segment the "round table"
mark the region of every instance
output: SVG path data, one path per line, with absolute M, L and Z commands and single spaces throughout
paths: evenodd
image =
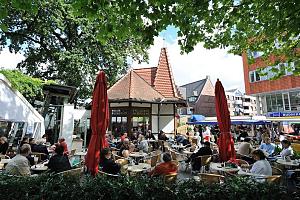
M 299 162 L 294 160 L 288 161 L 281 159 L 277 159 L 276 163 L 277 162 L 279 164 L 284 165 L 290 167 L 295 167 L 299 166 L 300 163 Z
M 5 164 L 6 164 L 12 159 L 1 159 L 0 163 Z
M 138 173 L 141 172 L 145 172 L 149 170 L 150 168 L 151 170 L 151 165 L 146 163 L 139 163 L 138 165 L 132 164 L 134 165 L 124 165 L 124 168 L 128 170 L 130 172 Z
M 240 167 L 236 168 L 226 167 L 222 167 L 222 163 L 210 163 L 210 169 L 213 171 L 227 172 L 232 173 L 236 173 L 241 170 Z
M 42 164 L 36 164 L 38 165 L 33 165 L 31 168 L 31 170 L 35 173 L 40 173 L 44 172 L 48 170 L 48 167 Z
M 147 154 L 143 152 L 133 152 L 129 154 L 129 156 L 134 158 L 136 163 L 137 163 L 141 160 L 139 159 L 142 159 L 148 155 L 149 154 Z
M 187 155 L 188 156 L 193 155 L 191 154 L 195 153 L 187 150 L 183 150 L 182 153 Z

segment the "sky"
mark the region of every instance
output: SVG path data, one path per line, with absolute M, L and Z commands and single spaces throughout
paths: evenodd
M 201 43 L 197 45 L 191 53 L 181 55 L 179 46 L 177 43 L 177 30 L 175 27 L 169 26 L 166 30 L 161 32 L 159 36 L 155 38 L 154 43 L 148 51 L 149 55 L 149 62 L 139 64 L 136 62 L 131 63 L 133 68 L 148 67 L 157 67 L 160 51 L 163 46 L 167 48 L 168 55 L 176 85 L 180 86 L 188 83 L 203 79 L 209 76 L 214 85 L 218 77 L 222 83 L 225 90 L 234 89 L 236 88 L 243 92 L 245 91 L 244 87 L 244 83 L 242 59 L 240 56 L 236 56 L 232 54 L 228 54 L 225 49 L 217 49 L 209 50 L 205 49 Z M 0 68 L 15 68 L 19 62 L 20 62 L 24 59 L 24 55 L 18 54 L 10 53 L 8 49 L 4 49 L 0 53 Z

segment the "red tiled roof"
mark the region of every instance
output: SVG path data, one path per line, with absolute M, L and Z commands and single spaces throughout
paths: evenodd
M 157 68 L 156 73 L 154 84 L 155 89 L 159 92 L 165 97 L 169 98 L 170 97 L 178 97 L 177 91 L 175 85 L 170 65 L 168 59 L 166 48 L 162 48 L 161 51 Z
M 109 100 L 129 100 L 129 99 L 133 100 L 142 101 L 153 102 L 157 102 L 161 101 L 164 97 L 152 87 L 142 78 L 134 71 L 132 70 L 128 73 L 116 83 L 108 90 L 108 96 Z
M 144 68 L 134 69 L 134 73 L 135 72 L 146 81 L 149 85 L 154 86 L 154 82 L 157 69 L 157 67 L 150 67 L 148 68 Z

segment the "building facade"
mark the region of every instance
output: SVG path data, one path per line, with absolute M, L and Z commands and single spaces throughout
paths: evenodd
M 180 109 L 179 113 L 183 115 L 197 114 L 202 115 L 207 117 L 211 117 L 216 116 L 215 111 L 215 101 L 214 86 L 211 81 L 209 76 L 205 77 L 207 78 L 201 80 L 186 84 L 179 87 L 179 90 L 181 94 L 186 101 L 187 107 L 183 108 Z
M 176 124 L 175 120 L 178 106 L 185 105 L 185 101 L 179 96 L 172 73 L 167 54 L 166 48 L 162 48 L 159 59 L 158 66 L 156 67 L 134 69 L 130 71 L 112 86 L 108 91 L 108 95 L 110 111 L 110 130 L 117 135 L 123 132 L 131 133 L 137 131 L 145 133 L 147 130 L 151 130 L 153 133 L 157 133 L 162 130 L 167 133 L 174 133 L 176 128 Z
M 246 94 L 255 96 L 257 99 L 257 104 L 261 105 L 262 109 L 257 114 L 264 115 L 271 115 L 275 113 L 295 113 L 300 112 L 300 76 L 294 76 L 290 71 L 285 69 L 285 66 L 289 66 L 289 68 L 293 68 L 294 63 L 288 63 L 282 62 L 275 66 L 267 65 L 259 56 L 259 54 L 255 54 L 255 61 L 252 65 L 248 63 L 248 57 L 246 53 L 243 54 L 243 59 L 244 77 Z M 279 70 L 277 71 L 282 71 L 283 76 L 279 79 L 273 80 L 276 74 L 271 70 L 272 66 Z M 271 63 L 275 63 L 276 59 L 275 57 L 270 56 Z M 263 75 L 259 72 L 259 68 L 263 68 Z
M 227 100 L 228 106 L 229 111 L 231 116 L 256 116 L 257 114 L 257 102 L 256 97 L 248 95 L 243 94 L 242 92 L 237 89 L 231 89 L 233 90 L 228 90 L 225 92 Z

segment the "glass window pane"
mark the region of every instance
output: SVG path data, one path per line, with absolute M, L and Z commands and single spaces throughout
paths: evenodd
M 277 105 L 278 111 L 283 111 L 284 110 L 283 103 L 282 94 L 276 94 L 277 101 Z
M 289 112 L 290 108 L 289 102 L 288 93 L 284 93 L 283 96 L 284 104 L 284 108 L 287 112 L 288 110 Z
M 300 110 L 300 93 L 298 92 L 290 92 L 290 96 L 291 110 L 295 111 Z
M 266 97 L 267 108 L 267 112 L 271 112 L 272 110 L 271 97 L 272 96 L 268 95 Z

